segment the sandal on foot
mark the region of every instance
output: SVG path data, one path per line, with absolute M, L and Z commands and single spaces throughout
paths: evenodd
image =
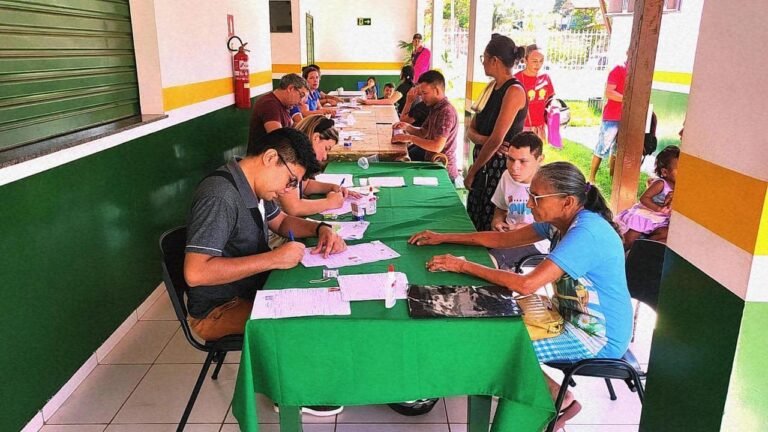
M 555 424 L 554 430 L 558 431 L 564 427 L 567 421 L 574 417 L 581 411 L 582 407 L 579 402 L 574 400 L 570 405 L 561 411 Z

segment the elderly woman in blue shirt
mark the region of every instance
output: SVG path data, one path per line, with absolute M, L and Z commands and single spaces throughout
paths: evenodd
M 553 300 L 565 322 L 563 334 L 552 338 L 533 341 L 535 353 L 540 361 L 567 360 L 576 361 L 589 358 L 621 358 L 626 351 L 631 338 L 633 313 L 625 275 L 624 250 L 610 211 L 598 189 L 585 181 L 584 175 L 573 165 L 567 162 L 556 162 L 541 167 L 530 183 L 528 206 L 537 222 L 510 232 L 486 232 L 453 234 L 424 231 L 413 235 L 408 242 L 418 246 L 448 243 L 482 246 L 489 248 L 507 248 L 528 245 L 544 239 L 551 240 L 551 253 L 530 273 L 521 275 L 473 263 L 451 255 L 435 256 L 425 264 L 430 271 L 448 271 L 470 274 L 524 295 L 531 294 L 551 282 L 556 290 Z M 569 391 L 562 405 L 564 409 L 558 421 L 556 430 L 581 409 Z M 555 399 L 559 390 L 559 384 L 547 376 L 550 391 Z

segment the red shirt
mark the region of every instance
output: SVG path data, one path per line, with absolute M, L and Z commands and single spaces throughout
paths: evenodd
M 623 95 L 627 73 L 626 63 L 622 65 L 618 65 L 608 74 L 607 84 L 616 86 L 615 90 L 619 93 Z M 604 107 L 603 114 L 603 121 L 620 121 L 622 113 L 622 103 L 608 99 Z
M 250 125 L 250 135 L 251 141 L 260 139 L 267 134 L 266 130 L 264 126 L 266 122 L 273 121 L 279 122 L 282 127 L 291 127 L 293 123 L 290 116 L 288 109 L 283 106 L 279 99 L 275 96 L 272 91 L 260 97 L 254 104 Z
M 546 101 L 553 96 L 555 92 L 550 77 L 546 74 L 540 74 L 535 77 L 525 75 L 522 70 L 513 76 L 521 82 L 526 92 L 528 100 L 528 115 L 525 120 L 525 127 L 538 126 L 543 126 L 545 123 L 544 113 Z

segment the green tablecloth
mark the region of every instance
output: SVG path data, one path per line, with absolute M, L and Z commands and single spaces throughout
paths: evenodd
M 246 326 L 245 339 L 233 402 L 233 411 L 243 431 L 258 431 L 255 393 L 262 393 L 282 406 L 378 404 L 423 398 L 465 395 L 492 395 L 500 397 L 492 431 L 541 431 L 555 411 L 524 325 L 519 318 L 481 319 L 410 319 L 405 300 L 400 300 L 394 308 L 386 309 L 381 301 L 352 302 L 352 316 L 312 317 L 271 320 L 250 320 Z M 444 169 L 433 164 L 405 163 L 379 163 L 364 171 L 352 163 L 332 163 L 325 170 L 329 173 L 352 173 L 357 184 L 359 176 L 403 176 L 408 186 L 401 188 L 381 188 L 377 214 L 365 218 L 371 223 L 362 242 L 379 239 L 402 255 L 398 259 L 339 269 L 342 274 L 385 272 L 389 263 L 406 274 L 410 283 L 481 284 L 481 280 L 464 275 L 427 272 L 424 263 L 435 254 L 449 253 L 488 265 L 492 262 L 484 248 L 453 245 L 418 247 L 406 244 L 410 235 L 425 228 L 437 231 L 470 232 L 474 229 Z M 335 280 L 324 284 L 309 284 L 310 280 L 321 279 L 322 268 L 299 267 L 289 270 L 272 272 L 264 289 L 335 286 Z M 413 186 L 413 176 L 439 177 L 439 187 Z

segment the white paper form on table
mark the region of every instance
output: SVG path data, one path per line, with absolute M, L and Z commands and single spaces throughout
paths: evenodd
M 326 215 L 341 215 L 346 214 L 351 212 L 352 210 L 351 206 L 353 202 L 356 202 L 364 198 L 352 198 L 351 196 L 347 196 L 344 201 L 341 207 L 334 209 L 325 210 L 319 214 Z
M 436 177 L 414 177 L 413 180 L 413 185 L 430 186 L 437 186 L 439 185 L 438 178 Z
M 365 274 L 340 276 L 337 278 L 342 294 L 342 299 L 349 301 L 378 300 L 384 300 L 387 281 L 387 273 L 376 273 L 374 274 Z M 395 272 L 395 299 L 405 299 L 407 295 L 408 282 L 406 274 L 399 272 Z
M 315 180 L 319 182 L 329 183 L 333 184 L 340 185 L 343 179 L 345 184 L 341 185 L 353 186 L 353 178 L 352 174 L 326 174 L 324 173 L 316 175 Z
M 340 288 L 294 288 L 292 289 L 270 290 L 261 290 L 257 291 L 250 319 L 270 319 L 309 316 L 332 315 L 351 315 L 350 303 L 342 299 Z
M 365 195 L 369 193 L 369 191 L 371 191 L 375 194 L 379 193 L 380 189 L 378 187 L 364 186 L 357 186 L 355 187 L 351 187 L 347 188 L 349 191 L 356 192 L 360 194 Z
M 370 263 L 384 260 L 388 260 L 400 257 L 398 253 L 380 241 L 375 241 L 368 243 L 364 243 L 350 246 L 343 252 L 331 255 L 325 259 L 322 254 L 311 254 L 312 248 L 306 248 L 301 263 L 306 267 L 310 267 L 325 266 L 329 268 L 337 268 Z
M 336 226 L 339 226 L 337 233 L 340 236 L 345 240 L 357 240 L 362 239 L 367 228 L 370 224 L 370 222 L 364 221 L 353 221 L 349 222 L 330 222 L 336 231 Z
M 371 186 L 386 187 L 403 187 L 406 185 L 403 177 L 369 177 L 369 183 Z

